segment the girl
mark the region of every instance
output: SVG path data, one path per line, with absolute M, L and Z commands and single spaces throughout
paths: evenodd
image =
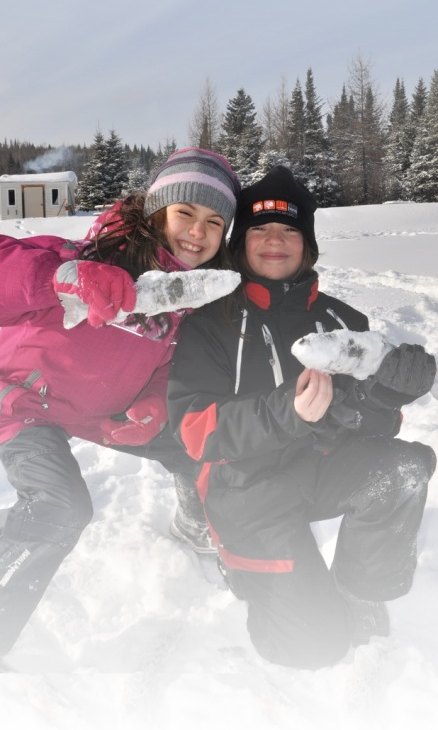
M 166 397 L 168 368 L 183 312 L 185 294 L 184 271 L 209 263 L 220 268 L 225 262 L 225 233 L 233 218 L 239 183 L 226 158 L 194 147 L 176 151 L 157 171 L 147 194 L 131 196 L 104 218 L 105 228 L 90 241 L 73 242 L 46 235 L 18 240 L 0 236 L 0 258 L 4 282 L 0 294 L 0 353 L 1 373 L 0 396 L 0 456 L 9 479 L 19 497 L 9 511 L 0 538 L 0 656 L 12 646 L 64 557 L 70 552 L 93 514 L 88 490 L 69 445 L 71 435 L 160 460 L 176 469 L 190 461 L 183 454 L 183 463 L 162 434 L 167 420 Z M 154 316 L 127 314 L 136 309 L 135 280 L 145 271 L 166 281 L 174 270 L 184 272 L 167 295 L 172 300 L 167 313 Z M 67 330 L 63 325 L 64 309 L 70 318 L 72 305 L 86 313 L 87 321 Z M 123 323 L 110 325 L 122 313 Z
M 385 358 L 377 374 L 362 383 L 349 376 L 332 376 L 304 369 L 291 353 L 291 344 L 310 332 L 340 329 L 367 330 L 367 317 L 339 300 L 318 292 L 318 278 L 313 266 L 319 254 L 314 231 L 315 200 L 285 167 L 276 167 L 257 183 L 241 191 L 229 247 L 244 281 L 241 290 L 222 301 L 205 306 L 186 321 L 169 380 L 169 410 L 171 427 L 189 455 L 201 464 L 197 483 L 231 590 L 248 604 L 248 631 L 259 654 L 276 663 L 312 669 L 337 662 L 351 646 L 368 641 L 372 634 L 388 634 L 389 626 L 384 601 L 399 597 L 410 589 L 415 568 L 415 541 L 424 506 L 428 482 L 436 464 L 435 454 L 428 446 L 394 439 L 400 427 L 400 407 L 430 390 L 436 369 L 434 359 L 419 346 L 394 348 Z M 327 568 L 310 529 L 310 522 L 334 517 L 344 515 L 331 570 Z

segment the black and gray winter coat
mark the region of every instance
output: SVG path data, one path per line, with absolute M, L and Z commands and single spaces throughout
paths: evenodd
M 349 376 L 334 376 L 335 394 L 333 402 L 324 417 L 316 423 L 305 422 L 296 413 L 293 406 L 297 377 L 304 368 L 291 353 L 291 344 L 306 334 L 344 328 L 356 331 L 368 330 L 368 317 L 341 301 L 318 291 L 318 278 L 315 272 L 299 283 L 279 282 L 258 278 L 246 283 L 239 300 L 235 295 L 211 304 L 194 313 L 183 325 L 182 335 L 175 353 L 169 386 L 169 412 L 171 428 L 190 456 L 201 464 L 198 485 L 201 499 L 205 499 L 208 490 L 245 488 L 254 485 L 260 478 L 285 467 L 302 449 L 318 449 L 328 452 L 349 431 L 368 436 L 396 435 L 400 426 L 400 411 L 373 404 L 361 393 L 360 382 Z

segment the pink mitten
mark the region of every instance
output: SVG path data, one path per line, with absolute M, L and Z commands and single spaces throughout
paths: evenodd
M 97 327 L 114 320 L 120 310 L 128 312 L 133 310 L 136 300 L 136 290 L 131 276 L 123 269 L 117 266 L 91 261 L 74 260 L 63 263 L 57 270 L 53 279 L 54 289 L 66 312 L 64 327 L 69 328 L 86 318 L 91 326 Z M 86 305 L 85 317 L 83 315 L 84 305 Z
M 146 444 L 161 432 L 167 423 L 167 409 L 165 400 L 155 395 L 147 396 L 127 410 L 126 415 L 126 420 L 107 419 L 102 422 L 102 430 L 104 434 L 104 442 L 117 444 L 138 445 Z

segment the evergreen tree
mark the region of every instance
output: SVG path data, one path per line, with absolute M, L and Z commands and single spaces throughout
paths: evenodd
M 140 153 L 138 162 L 138 166 L 145 170 L 148 176 L 150 174 L 151 170 L 155 163 L 156 157 L 157 157 L 149 145 L 146 149 L 142 145 L 140 149 Z
M 413 148 L 411 162 L 407 177 L 407 184 L 411 197 L 417 201 L 434 202 L 438 201 L 438 70 L 434 70 L 431 82 L 425 111 L 420 120 L 420 124 Z
M 428 92 L 425 83 L 421 77 L 416 86 L 412 97 L 406 131 L 408 155 L 408 167 L 405 174 L 404 185 L 404 194 L 409 197 L 410 193 L 409 186 L 409 169 L 412 159 L 412 154 L 414 145 L 418 131 L 421 127 L 427 103 Z
M 410 113 L 410 119 L 413 124 L 419 123 L 423 116 L 426 109 L 427 103 L 428 94 L 426 86 L 423 79 L 420 78 L 415 88 L 412 98 Z
M 93 210 L 97 206 L 105 204 L 106 200 L 106 168 L 107 150 L 105 141 L 102 133 L 98 130 L 95 134 L 93 144 L 91 148 L 88 161 L 84 166 L 83 176 L 79 182 L 77 197 L 80 208 L 84 210 Z
M 397 78 L 393 96 L 393 103 L 389 119 L 389 126 L 385 146 L 384 166 L 385 182 L 385 196 L 386 200 L 401 199 L 405 198 L 405 180 L 406 172 L 409 166 L 410 149 L 409 138 L 409 107 L 403 82 Z
M 323 126 L 321 112 L 322 103 L 316 92 L 312 71 L 310 68 L 307 73 L 305 93 L 305 100 L 304 119 L 305 123 L 304 136 L 304 181 L 315 197 L 319 205 L 330 205 L 334 203 L 336 197 L 335 193 L 336 185 L 330 169 L 330 159 L 328 145 Z
M 108 138 L 105 143 L 105 150 L 106 154 L 105 161 L 105 203 L 110 203 L 115 201 L 121 197 L 122 191 L 126 186 L 128 178 L 128 153 L 121 140 L 114 130 L 111 130 Z
M 364 111 L 362 121 L 363 156 L 362 161 L 363 180 L 364 202 L 371 203 L 381 202 L 383 198 L 384 183 L 383 178 L 383 156 L 384 152 L 383 145 L 384 139 L 382 123 L 381 110 L 376 102 L 375 95 L 370 84 L 366 90 Z
M 243 186 L 251 184 L 254 175 L 257 175 L 257 165 L 262 146 L 261 135 L 261 129 L 256 120 L 256 111 L 251 97 L 241 87 L 235 97 L 229 100 L 225 116 L 222 125 L 222 131 L 220 139 L 220 151 L 227 157 L 240 179 Z
M 167 139 L 163 149 L 160 143 L 157 152 L 150 167 L 149 173 L 148 184 L 153 175 L 160 165 L 164 163 L 171 154 L 177 150 L 175 138 L 170 139 L 172 140 Z
M 295 175 L 299 177 L 304 177 L 305 131 L 305 105 L 301 85 L 298 78 L 292 94 L 289 108 L 288 127 L 287 156 L 291 163 L 292 169 Z
M 354 102 L 352 96 L 348 97 L 344 84 L 339 102 L 335 105 L 333 111 L 328 120 L 328 138 L 330 147 L 332 163 L 332 170 L 338 192 L 336 201 L 338 205 L 351 205 L 355 201 L 351 191 L 358 189 L 357 165 L 354 152 L 355 116 Z
M 123 197 L 136 190 L 146 190 L 148 186 L 149 176 L 148 171 L 137 162 L 128 172 L 126 182 L 123 187 L 121 193 L 122 197 Z
M 274 167 L 280 165 L 291 169 L 291 163 L 284 153 L 285 152 L 266 149 L 260 153 L 257 170 L 253 177 L 253 182 L 255 182 L 262 178 Z
M 113 129 L 106 141 L 99 129 L 95 135 L 88 159 L 84 166 L 83 175 L 79 182 L 78 193 L 78 200 L 80 208 L 86 210 L 93 210 L 97 206 L 110 204 L 121 197 L 123 188 L 125 188 L 128 176 L 128 164 L 126 150 L 118 135 Z

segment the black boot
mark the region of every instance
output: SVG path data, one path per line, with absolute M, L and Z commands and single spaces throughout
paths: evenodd
M 182 474 L 175 474 L 174 478 L 178 504 L 176 512 L 170 526 L 170 531 L 173 536 L 187 543 L 195 552 L 203 554 L 212 554 L 216 553 L 216 549 L 213 545 L 208 525 L 202 505 L 193 480 Z
M 386 605 L 383 601 L 371 601 L 358 598 L 351 593 L 341 584 L 336 580 L 336 585 L 338 590 L 345 602 L 348 614 L 348 619 L 350 626 L 351 642 L 354 647 L 369 643 L 371 636 L 381 636 L 386 637 L 390 635 L 390 623 L 388 611 Z

